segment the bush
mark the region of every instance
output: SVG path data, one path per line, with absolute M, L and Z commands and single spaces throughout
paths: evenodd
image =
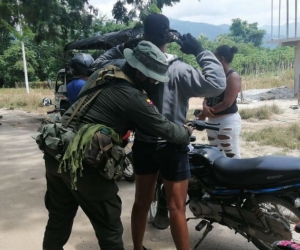
M 47 81 L 37 81 L 33 82 L 29 82 L 29 87 L 32 89 L 46 89 L 48 88 L 47 83 Z M 24 82 L 16 82 L 15 85 L 16 88 L 24 88 L 26 87 Z
M 300 148 L 300 125 L 296 123 L 292 123 L 287 126 L 269 126 L 257 131 L 253 132 L 246 132 L 242 133 L 242 136 L 244 140 L 249 141 L 254 141 L 258 143 L 260 145 L 269 145 L 277 147 L 287 148 L 292 150 L 295 149 L 299 150 Z

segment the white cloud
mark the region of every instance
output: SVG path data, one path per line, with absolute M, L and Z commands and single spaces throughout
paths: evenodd
M 197 22 L 203 22 L 216 25 L 225 24 L 231 24 L 231 20 L 235 18 L 240 18 L 249 22 L 250 23 L 257 22 L 261 26 L 271 24 L 271 0 L 197 0 L 182 0 L 178 3 L 173 5 L 173 7 L 164 7 L 163 12 L 167 17 L 181 20 Z M 101 14 L 111 18 L 112 16 L 111 12 L 114 4 L 118 0 L 91 0 L 88 2 L 98 8 Z M 273 8 L 273 21 L 274 25 L 278 25 L 279 7 L 279 0 L 273 0 L 274 5 Z M 289 16 L 290 22 L 294 22 L 295 14 L 295 0 L 289 0 Z M 286 23 L 286 1 L 281 1 L 281 24 Z M 297 21 L 300 22 L 300 16 Z
M 89 4 L 90 4 L 99 9 L 99 14 L 103 15 L 101 16 L 105 15 L 109 18 L 112 18 L 112 12 L 113 6 L 116 2 L 116 0 L 89 0 Z

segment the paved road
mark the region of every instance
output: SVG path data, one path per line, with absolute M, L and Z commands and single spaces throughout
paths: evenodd
M 42 155 L 31 136 L 36 129 L 36 120 L 25 126 L 24 124 L 28 121 L 25 116 L 20 113 L 12 122 L 12 115 L 0 109 L 0 113 L 4 116 L 0 130 L 0 232 L 0 250 L 40 250 L 44 229 L 47 219 L 47 212 L 44 207 L 43 200 L 45 189 L 44 169 Z M 206 250 L 231 250 L 235 249 L 244 250 L 252 250 L 256 249 L 252 243 L 248 243 L 245 239 L 225 227 L 215 225 L 214 229 L 203 242 L 199 249 Z M 97 241 L 92 228 L 88 220 L 80 209 L 75 220 L 72 235 L 64 250 L 77 250 L 98 249 Z M 120 195 L 123 201 L 123 207 L 122 218 L 124 226 L 124 235 L 125 249 L 132 249 L 130 230 L 130 215 L 134 191 L 134 184 L 123 181 L 119 182 L 120 191 Z M 169 229 L 161 231 L 154 228 L 149 224 L 145 236 L 145 246 L 153 249 L 166 250 L 175 249 L 171 238 Z M 194 231 L 194 228 L 198 221 L 190 221 L 189 226 L 191 243 L 195 244 L 201 233 Z

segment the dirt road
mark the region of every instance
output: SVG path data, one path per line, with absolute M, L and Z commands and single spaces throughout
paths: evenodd
M 0 110 L 0 115 L 2 115 L 0 130 L 0 197 L 1 201 L 0 206 L 0 250 L 40 250 L 45 226 L 47 219 L 47 213 L 43 203 L 43 198 L 45 191 L 44 167 L 42 155 L 31 136 L 36 130 L 42 118 L 41 115 L 29 114 L 19 111 Z M 247 242 L 243 237 L 234 234 L 234 232 L 224 227 L 216 225 L 214 229 L 203 242 L 200 249 L 205 250 L 230 250 L 234 249 L 245 250 L 252 250 L 256 249 L 252 244 Z M 72 235 L 64 250 L 75 250 L 98 249 L 97 241 L 92 228 L 88 220 L 81 210 L 79 210 L 74 224 Z M 124 235 L 125 249 L 132 249 L 130 229 L 130 214 L 133 201 L 134 184 L 123 181 L 119 182 L 120 192 L 120 196 L 123 201 L 123 207 L 122 218 L 124 226 Z M 150 225 L 148 225 L 145 237 L 145 246 L 153 249 L 168 250 L 175 249 L 171 238 L 169 229 L 162 231 L 155 229 Z M 192 245 L 196 243 L 200 235 L 194 228 L 199 221 L 194 220 L 189 222 L 189 227 Z M 259 151 L 253 147 L 245 148 L 242 143 L 243 154 L 248 156 L 264 153 L 262 147 L 259 147 Z M 298 110 L 292 110 L 289 115 L 299 121 L 300 114 Z M 204 135 L 199 134 L 198 139 L 202 139 Z M 294 104 L 296 100 L 291 100 L 289 104 Z M 199 104 L 191 103 L 191 108 Z M 289 106 L 288 102 L 284 105 L 282 101 L 282 106 Z M 271 151 L 266 149 L 266 153 Z
M 10 111 L 0 110 L 0 115 L 3 115 L 2 124 L 0 127 L 0 152 L 1 156 L 0 167 L 0 250 L 40 250 L 45 226 L 47 219 L 47 213 L 43 203 L 43 198 L 45 191 L 44 164 L 43 163 L 42 154 L 38 149 L 34 141 L 31 137 L 40 122 L 41 117 L 37 115 L 32 115 L 17 111 Z M 65 247 L 65 250 L 75 250 L 98 249 L 97 241 L 92 228 L 88 220 L 82 211 L 79 210 L 75 220 L 72 236 Z M 224 250 L 239 249 L 251 250 L 256 248 L 245 240 L 240 236 L 236 236 L 233 232 L 224 227 L 216 226 L 216 228 L 207 238 L 200 249 L 220 249 Z M 124 235 L 125 249 L 132 249 L 130 229 L 130 219 L 131 207 L 133 202 L 134 184 L 123 181 L 119 182 L 120 192 L 120 196 L 123 202 L 122 218 L 124 226 Z M 174 248 L 169 229 L 162 231 L 155 229 L 150 225 L 148 225 L 145 237 L 145 245 L 153 249 L 170 250 Z M 189 225 L 191 236 L 191 242 L 195 244 L 199 234 L 193 229 L 197 221 L 192 221 Z

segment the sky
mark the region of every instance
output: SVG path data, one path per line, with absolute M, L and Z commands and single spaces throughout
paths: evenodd
M 231 24 L 231 20 L 235 18 L 240 18 L 251 23 L 257 22 L 258 26 L 271 25 L 272 21 L 272 0 L 181 0 L 180 2 L 175 4 L 171 7 L 164 7 L 162 11 L 163 14 L 170 18 L 186 21 L 199 22 L 207 23 L 216 25 L 227 24 Z M 273 25 L 279 25 L 279 9 L 281 9 L 280 24 L 286 24 L 286 16 L 287 2 L 289 2 L 289 23 L 295 22 L 295 0 L 273 0 Z M 98 8 L 101 14 L 105 14 L 109 17 L 111 17 L 111 11 L 116 0 L 89 0 L 90 4 Z M 298 23 L 300 19 L 300 15 L 298 14 Z M 279 8 L 279 4 L 281 1 L 281 8 Z M 300 8 L 298 6 L 298 13 Z

